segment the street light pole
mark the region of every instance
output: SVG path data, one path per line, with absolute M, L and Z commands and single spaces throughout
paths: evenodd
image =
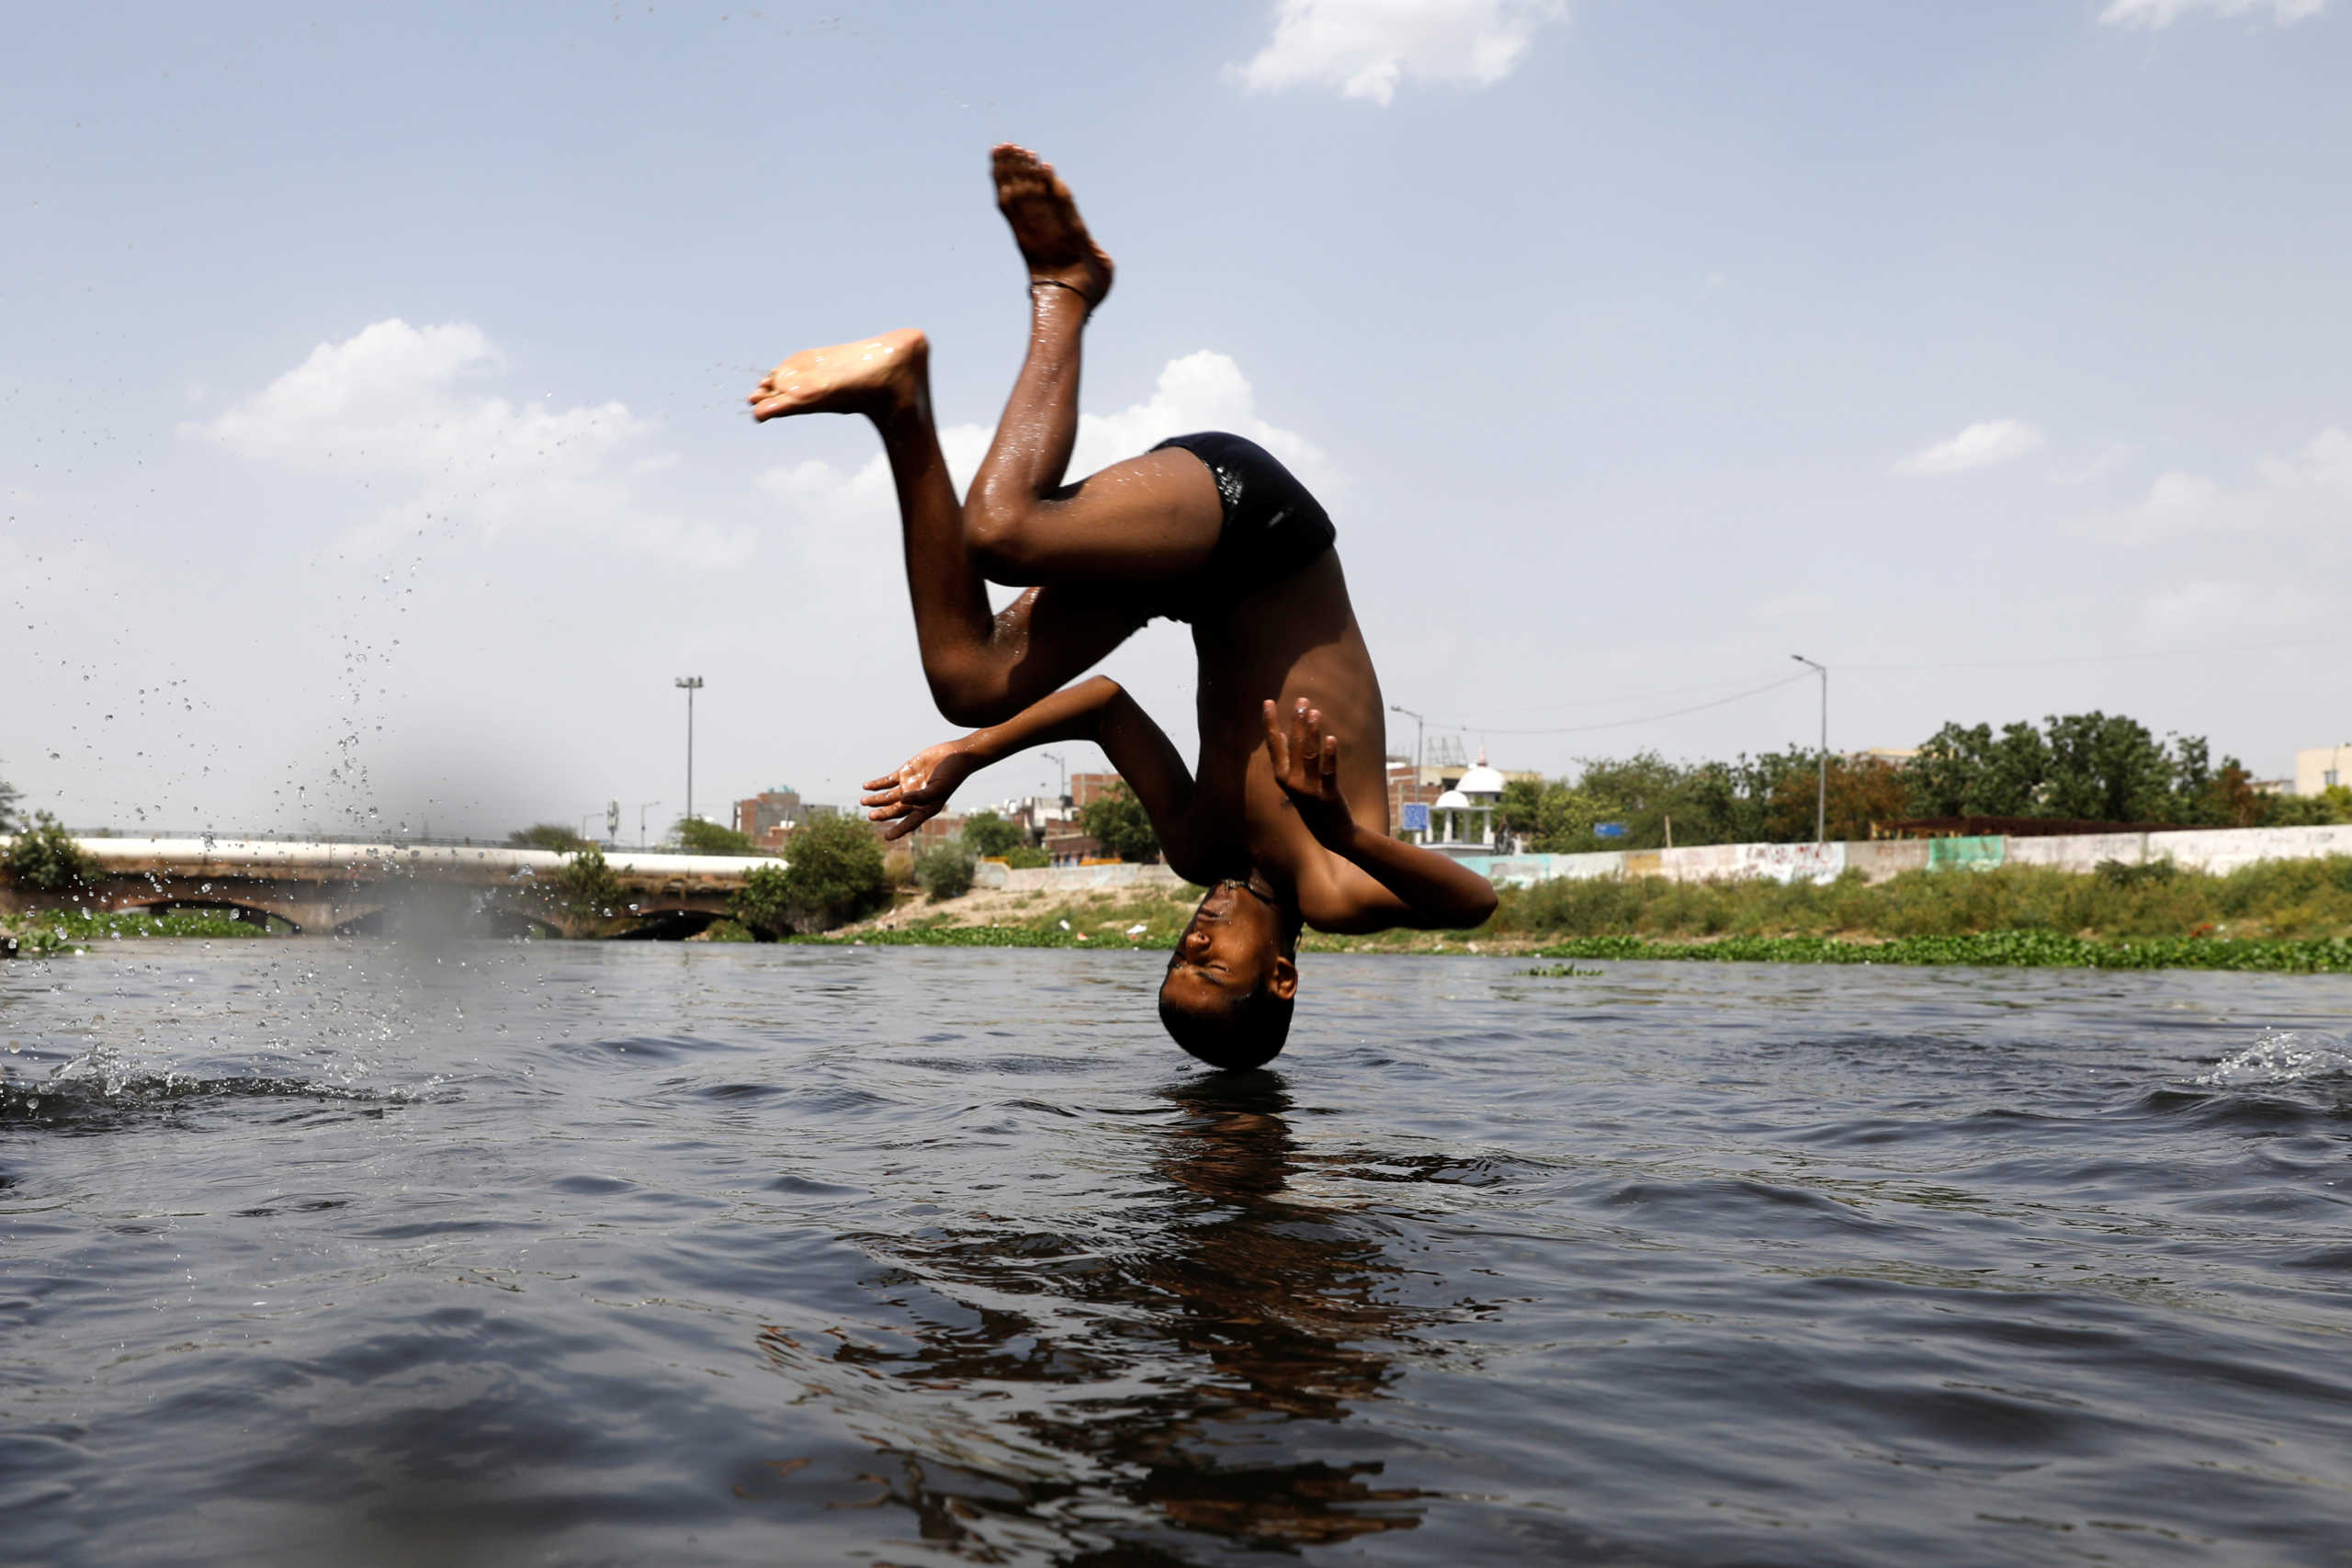
M 1415 770 L 1414 784 L 1417 791 L 1421 784 L 1420 771 L 1422 766 L 1422 745 L 1424 719 L 1421 714 L 1404 708 L 1398 705 L 1391 704 L 1389 710 L 1416 719 L 1416 747 L 1414 755 Z
M 639 803 L 640 820 L 639 849 L 644 851 L 650 847 L 647 840 L 646 815 L 651 806 L 662 804 L 659 800 Z
M 1792 655 L 1792 659 L 1813 670 L 1820 676 L 1820 744 L 1818 753 L 1816 824 L 1816 844 L 1826 842 L 1826 777 L 1827 749 L 1827 668 L 1801 655 Z
M 1038 754 L 1041 759 L 1054 761 L 1057 764 L 1060 782 L 1057 797 L 1062 808 L 1067 808 L 1069 805 L 1066 761 L 1061 754 L 1041 750 Z
M 693 807 L 694 721 L 695 693 L 705 686 L 704 679 L 699 676 L 675 678 L 674 684 L 687 693 L 687 727 L 685 820 L 695 820 Z

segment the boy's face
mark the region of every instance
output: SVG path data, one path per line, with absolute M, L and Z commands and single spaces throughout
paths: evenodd
M 1237 881 L 1228 880 L 1209 890 L 1176 945 L 1160 992 L 1162 1001 L 1189 1013 L 1213 1013 L 1237 1005 L 1262 987 L 1283 998 L 1295 996 L 1298 976 L 1294 961 L 1283 952 L 1283 926 L 1277 908 Z

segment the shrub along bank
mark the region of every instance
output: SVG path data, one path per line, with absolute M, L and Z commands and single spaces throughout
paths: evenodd
M 2028 931 L 2112 940 L 2211 936 L 2298 940 L 2352 937 L 2352 856 L 2265 862 L 2222 875 L 2177 868 L 2166 862 L 2131 867 L 2110 863 L 2091 875 L 2029 865 L 1982 871 L 1909 872 L 1873 886 L 1853 872 L 1826 886 L 1758 881 L 1680 883 L 1652 877 L 1546 882 L 1527 889 L 1506 889 L 1486 934 L 1532 940 L 1598 937 L 1696 938 L 1840 935 L 1893 938 Z

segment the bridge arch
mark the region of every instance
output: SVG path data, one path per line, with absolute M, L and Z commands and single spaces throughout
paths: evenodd
M 125 913 L 141 913 L 158 916 L 177 910 L 224 914 L 240 923 L 255 926 L 266 933 L 271 931 L 273 920 L 288 934 L 302 934 L 303 925 L 279 909 L 263 904 L 243 902 L 226 898 L 200 897 L 191 897 L 169 895 L 141 902 L 121 901 L 111 905 L 113 910 Z

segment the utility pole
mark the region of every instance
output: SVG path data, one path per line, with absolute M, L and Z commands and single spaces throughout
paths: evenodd
M 642 852 L 650 847 L 647 836 L 646 820 L 647 813 L 650 807 L 662 803 L 656 800 L 641 803 L 639 807 L 640 819 L 639 848 Z
M 1416 719 L 1416 747 L 1414 755 L 1415 772 L 1414 784 L 1417 791 L 1421 784 L 1420 771 L 1422 766 L 1422 744 L 1424 719 L 1422 715 L 1405 708 L 1398 705 L 1391 704 L 1389 710 Z
M 1067 810 L 1069 804 L 1067 778 L 1067 768 L 1064 757 L 1060 754 L 1041 750 L 1038 754 L 1041 760 L 1050 760 L 1057 763 L 1060 782 L 1057 797 L 1062 808 Z
M 1826 777 L 1827 749 L 1827 668 L 1801 655 L 1792 655 L 1792 659 L 1813 670 L 1820 676 L 1820 742 L 1818 757 L 1816 825 L 1816 844 L 1826 843 Z
M 685 820 L 695 820 L 693 807 L 694 721 L 695 693 L 705 686 L 704 679 L 698 675 L 676 678 L 673 684 L 687 693 L 687 725 Z

